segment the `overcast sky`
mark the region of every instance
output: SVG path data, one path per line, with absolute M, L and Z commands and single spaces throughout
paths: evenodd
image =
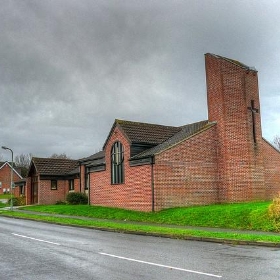
M 208 52 L 238 60 L 249 66 L 254 66 L 258 71 L 262 116 L 263 136 L 271 142 L 276 134 L 280 135 L 280 1 L 254 0 L 157 0 L 29 0 L 1 0 L 0 17 L 0 146 L 5 145 L 13 149 L 15 155 L 32 153 L 36 157 L 47 157 L 54 153 L 66 153 L 69 157 L 76 159 L 88 156 L 100 150 L 115 119 L 122 119 L 178 126 L 208 118 L 207 113 L 204 56 Z M 9 160 L 11 155 L 8 151 L 0 150 L 3 160 Z

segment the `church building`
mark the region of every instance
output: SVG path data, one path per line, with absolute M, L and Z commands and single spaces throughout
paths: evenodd
M 205 56 L 208 107 L 208 120 L 176 127 L 120 120 L 115 120 L 103 147 L 102 151 L 87 158 L 80 160 L 80 178 L 81 190 L 87 189 L 90 204 L 146 211 L 158 211 L 165 208 L 198 205 L 272 199 L 280 190 L 280 152 L 262 138 L 261 119 L 257 71 L 237 61 L 216 55 L 208 53 Z

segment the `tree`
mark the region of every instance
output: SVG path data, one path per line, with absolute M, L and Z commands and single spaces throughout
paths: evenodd
M 276 135 L 274 138 L 273 142 L 275 146 L 279 151 L 280 149 L 280 136 Z
M 59 154 L 54 153 L 54 154 L 51 155 L 50 158 L 65 159 L 70 159 L 70 157 L 68 157 L 65 153 Z
M 14 162 L 15 166 L 21 168 L 21 175 L 24 177 L 26 177 L 30 164 L 32 158 L 32 154 L 30 152 L 29 154 L 25 154 L 17 155 L 14 160 Z

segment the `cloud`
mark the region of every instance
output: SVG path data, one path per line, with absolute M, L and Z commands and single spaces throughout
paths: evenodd
M 271 141 L 274 134 L 279 134 L 279 123 L 280 115 L 277 105 L 280 87 L 279 76 L 280 19 L 278 14 L 279 2 L 255 1 L 201 0 L 149 1 L 123 0 L 116 1 L 64 0 L 39 1 L 33 0 L 20 1 L 11 0 L 1 3 L 0 20 L 1 29 L 0 38 L 0 88 L 1 92 L 0 115 L 0 143 L 13 147 L 17 154 L 30 152 L 39 156 L 48 156 L 54 153 L 65 153 L 74 158 L 84 157 L 93 153 L 102 146 L 115 118 L 125 119 L 171 125 L 182 125 L 207 118 L 204 53 L 211 52 L 238 60 L 259 70 L 259 82 L 262 105 L 263 129 L 264 136 Z

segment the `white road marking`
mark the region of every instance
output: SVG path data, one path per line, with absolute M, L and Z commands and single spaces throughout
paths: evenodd
M 12 235 L 24 238 L 33 240 L 37 241 L 51 244 L 59 246 L 61 245 L 58 243 L 53 242 L 40 239 L 35 238 L 22 235 L 14 233 L 12 233 Z
M 151 265 L 171 269 L 188 272 L 191 273 L 203 275 L 218 278 L 222 278 L 222 276 L 213 274 L 207 273 L 191 270 L 186 269 L 177 267 L 170 266 L 154 263 L 140 260 L 129 258 L 124 257 L 110 254 L 105 253 L 101 252 L 98 253 L 101 255 L 107 256 L 111 257 L 126 260 L 134 262 L 136 262 Z

